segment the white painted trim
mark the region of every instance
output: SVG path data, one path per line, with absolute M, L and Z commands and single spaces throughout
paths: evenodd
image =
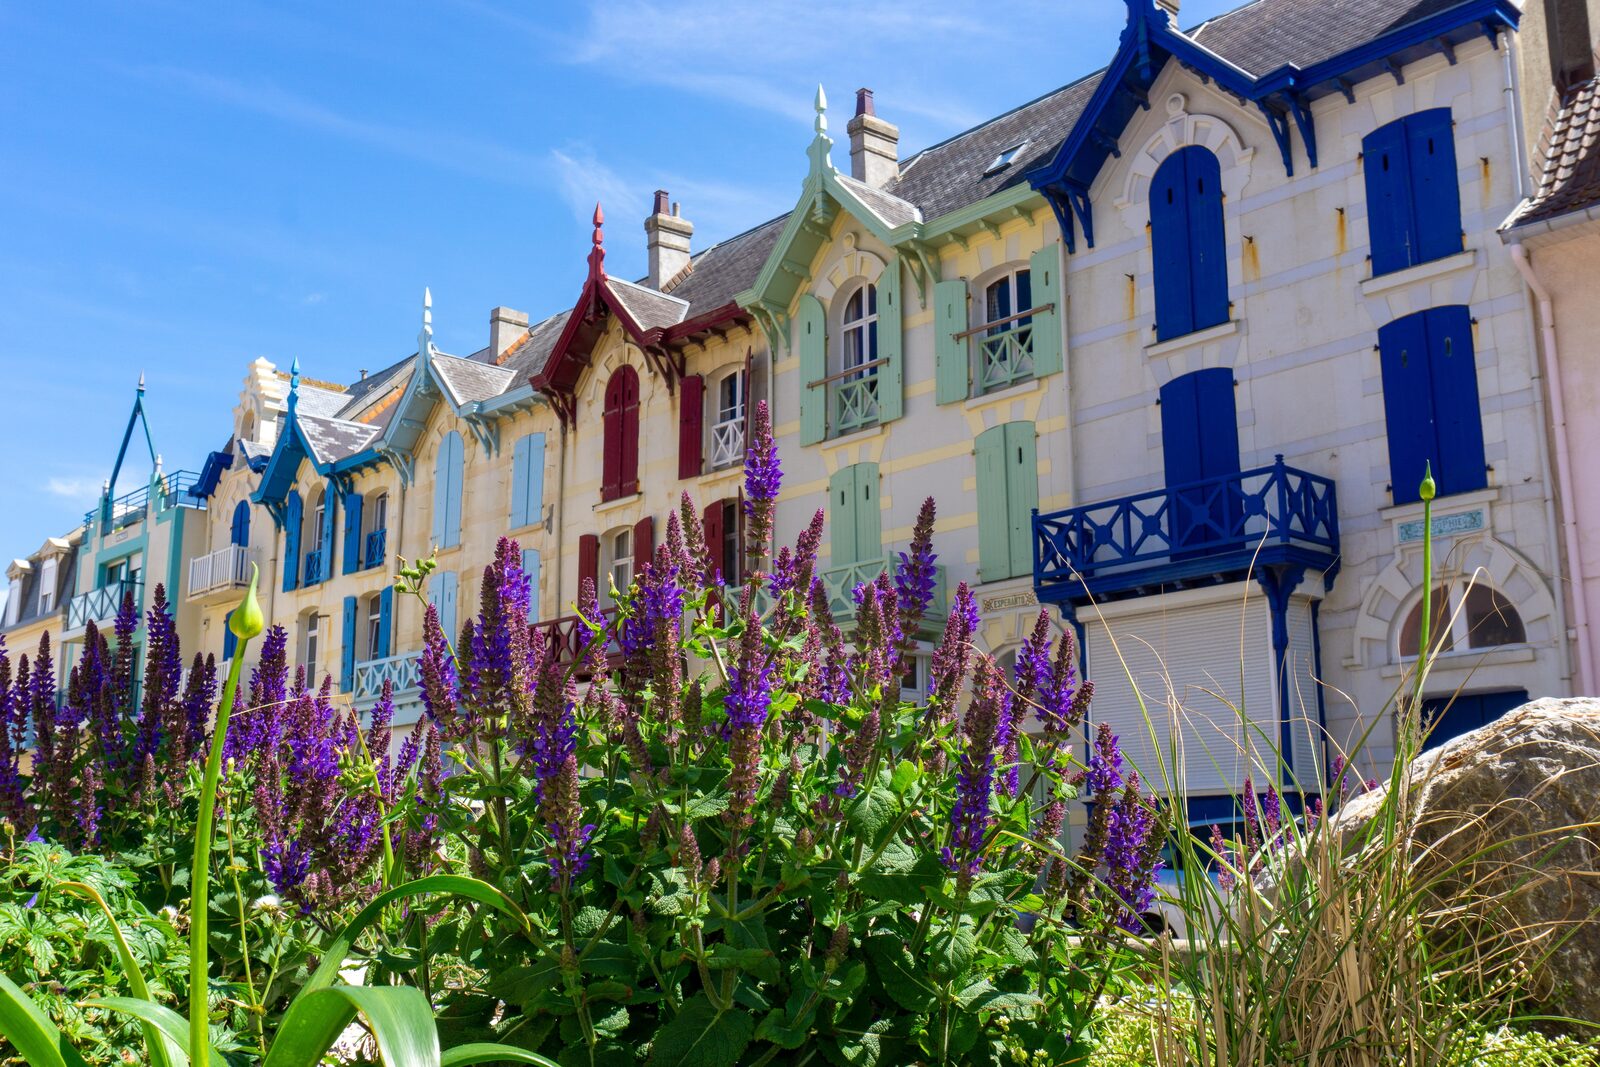
M 1476 261 L 1477 251 L 1470 248 L 1457 254 L 1363 280 L 1359 283 L 1362 296 L 1369 297 L 1383 295 L 1412 284 L 1432 279 L 1473 267 Z
M 1143 350 L 1147 358 L 1163 358 L 1196 346 L 1238 334 L 1242 330 L 1243 319 L 1231 319 L 1227 322 L 1147 346 Z

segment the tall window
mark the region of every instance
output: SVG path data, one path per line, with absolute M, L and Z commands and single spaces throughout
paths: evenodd
M 304 615 L 302 631 L 302 664 L 305 668 L 308 688 L 315 689 L 317 685 L 320 631 L 321 616 L 314 610 Z
M 602 500 L 612 500 L 635 493 L 638 488 L 639 378 L 633 367 L 624 365 L 613 372 L 607 383 L 605 393 L 602 487 Z
M 1363 140 L 1363 162 L 1367 200 L 1372 272 L 1376 276 L 1460 252 L 1463 247 L 1460 200 L 1451 111 L 1447 107 L 1416 112 L 1377 128 Z
M 387 524 L 387 493 L 377 493 L 368 506 L 370 515 L 369 526 L 372 531 L 386 530 Z
M 238 501 L 233 513 L 230 531 L 230 543 L 235 546 L 247 547 L 249 543 L 250 523 L 250 506 L 248 501 Z
M 715 394 L 715 416 L 712 429 L 711 454 L 711 465 L 714 470 L 743 463 L 745 447 L 746 395 L 747 385 L 744 370 L 734 370 L 719 380 Z
M 1006 275 L 986 286 L 984 293 L 984 321 L 990 325 L 977 340 L 978 364 L 975 374 L 982 392 L 1005 387 L 1034 374 L 1032 315 L 1018 315 L 1033 308 L 1031 270 L 1023 269 Z
M 847 300 L 842 320 L 842 370 L 848 370 L 875 361 L 878 357 L 878 331 L 877 288 L 870 283 L 856 289 Z
M 1158 340 L 1165 340 L 1227 322 L 1229 314 L 1220 166 L 1215 155 L 1201 146 L 1187 146 L 1168 156 L 1153 175 L 1150 194 L 1151 231 Z
M 633 532 L 631 528 L 624 527 L 607 536 L 605 541 L 610 584 L 619 593 L 625 592 L 631 584 L 633 575 L 634 552 L 633 545 Z M 609 588 L 602 588 L 600 592 L 602 601 L 608 604 L 614 602 Z
M 1391 488 L 1395 504 L 1416 501 L 1425 469 L 1431 468 L 1440 496 L 1485 488 L 1487 479 L 1470 311 L 1463 305 L 1423 310 L 1392 321 L 1379 330 L 1379 349 L 1391 471 Z
M 312 540 L 311 551 L 321 553 L 325 547 L 325 525 L 327 497 L 326 493 L 319 491 L 313 508 L 312 519 Z
M 19 620 L 22 607 L 22 582 L 20 578 L 12 578 L 9 585 L 9 589 L 5 612 L 5 626 L 13 625 Z
M 371 661 L 383 658 L 382 641 L 383 636 L 381 595 L 375 594 L 368 598 L 366 615 L 367 637 L 366 660 Z
M 38 602 L 38 615 L 45 615 L 54 609 L 57 591 L 58 571 L 58 561 L 52 557 L 44 559 L 41 563 Z

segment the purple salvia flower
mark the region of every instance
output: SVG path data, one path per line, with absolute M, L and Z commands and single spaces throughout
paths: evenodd
M 745 466 L 744 508 L 747 520 L 746 533 L 747 552 L 756 559 L 764 554 L 772 533 L 775 502 L 780 491 L 782 474 L 766 401 L 760 399 L 755 408 L 752 437 L 749 443 Z
M 432 720 L 453 739 L 464 737 L 467 729 L 458 713 L 457 671 L 455 659 L 440 625 L 436 606 L 431 603 L 426 606 L 424 618 L 424 648 L 420 659 L 421 697 L 428 717 Z
M 531 601 L 530 580 L 521 567 L 521 552 L 516 542 L 502 536 L 497 545 L 494 564 L 485 568 L 478 619 L 463 626 L 461 649 L 466 659 L 458 698 L 467 724 L 482 737 L 502 737 L 508 730 L 525 728 L 530 716 L 531 673 L 535 659 L 528 619 Z
M 983 850 L 992 819 L 992 806 L 997 760 L 1004 746 L 1003 723 L 1009 717 L 1008 692 L 998 670 L 991 659 L 984 657 L 979 660 L 975 680 L 975 694 L 962 723 L 962 745 L 957 776 L 956 799 L 950 815 L 952 825 L 950 843 L 943 851 L 944 863 L 958 874 L 958 890 L 965 893 L 981 864 Z
M 1210 835 L 1210 844 L 1216 858 L 1217 865 L 1218 886 L 1225 892 L 1230 892 L 1235 888 L 1236 880 L 1233 870 L 1235 858 L 1227 848 L 1219 826 L 1212 824 Z
M 1113 734 L 1108 723 L 1099 723 L 1084 780 L 1087 789 L 1098 797 L 1108 795 L 1123 785 L 1122 765 L 1123 761 L 1118 736 Z
M 1148 911 L 1155 898 L 1154 879 L 1160 867 L 1159 854 L 1163 829 L 1152 805 L 1139 791 L 1138 772 L 1132 772 L 1119 797 L 1114 801 L 1107 797 L 1100 801 L 1111 807 L 1102 861 L 1107 871 L 1104 882 L 1116 912 L 1113 920 L 1124 930 L 1135 933 L 1140 927 L 1139 914 Z
M 181 651 L 172 615 L 168 608 L 164 586 L 159 583 L 154 590 L 151 606 L 146 615 L 146 648 L 142 703 L 132 761 L 139 765 L 160 752 L 163 745 L 173 743 L 172 733 L 178 717 L 173 711 L 177 707 L 182 671 Z
M 905 642 L 911 641 L 933 600 L 937 586 L 936 554 L 931 550 L 936 505 L 930 495 L 922 504 L 914 529 L 909 552 L 901 552 L 894 579 L 900 615 L 899 624 Z

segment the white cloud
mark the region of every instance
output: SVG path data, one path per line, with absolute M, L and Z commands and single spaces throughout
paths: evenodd
M 45 484 L 45 491 L 51 495 L 72 502 L 82 503 L 86 505 L 95 503 L 100 497 L 103 482 L 91 478 L 79 477 L 50 477 Z

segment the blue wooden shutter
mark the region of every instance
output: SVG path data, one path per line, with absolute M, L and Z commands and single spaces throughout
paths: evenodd
M 352 490 L 343 496 L 344 512 L 344 527 L 342 573 L 349 574 L 357 572 L 361 567 L 362 543 L 362 525 L 364 499 L 363 495 Z
M 808 293 L 800 297 L 796 317 L 795 331 L 799 350 L 800 435 L 801 445 L 815 444 L 826 438 L 830 389 L 825 385 L 811 386 L 827 375 L 826 352 L 826 315 L 820 300 Z
M 1418 312 L 1390 322 L 1379 330 L 1380 361 L 1390 462 L 1390 481 L 1394 503 L 1416 502 L 1426 463 L 1432 463 L 1436 480 L 1441 472 L 1438 460 L 1432 378 L 1429 367 L 1427 338 L 1423 312 Z
M 1151 234 L 1156 312 L 1157 339 L 1163 340 L 1187 334 L 1195 329 L 1192 301 L 1191 258 L 1185 154 L 1181 150 L 1167 158 L 1153 175 L 1150 194 Z
M 898 256 L 892 256 L 878 282 L 878 318 L 877 322 L 878 356 L 887 362 L 878 369 L 878 386 L 879 422 L 887 422 L 900 418 L 904 411 L 904 376 L 901 266 Z
M 521 565 L 529 581 L 530 594 L 529 619 L 534 621 L 540 617 L 540 604 L 541 562 L 539 549 L 522 549 L 521 558 Z
M 984 582 L 996 581 L 1012 576 L 1009 489 L 1006 465 L 1006 426 L 995 426 L 978 435 L 975 446 L 979 547 L 979 579 Z
M 1240 455 L 1233 371 L 1229 368 L 1214 368 L 1193 372 L 1198 415 L 1202 478 L 1212 478 L 1240 472 Z
M 831 564 L 836 567 L 856 562 L 860 557 L 857 545 L 857 521 L 858 498 L 856 490 L 856 467 L 844 467 L 831 476 L 829 483 L 829 519 Z
M 1038 473 L 1035 426 L 1032 422 L 1020 421 L 1004 425 L 1005 437 L 1004 448 L 1007 522 L 1009 546 L 1010 575 L 1014 576 L 1030 572 L 1032 568 L 1032 513 L 1038 506 Z
M 1169 486 L 1177 486 L 1200 480 L 1204 475 L 1200 437 L 1199 404 L 1196 374 L 1185 374 L 1171 380 L 1159 389 L 1165 483 Z
M 340 691 L 347 693 L 353 691 L 356 654 L 356 629 L 358 609 L 358 599 L 354 596 L 346 596 L 343 600 L 342 632 L 340 682 Z
M 1433 472 L 1440 495 L 1472 491 L 1486 487 L 1486 464 L 1470 312 L 1466 306 L 1457 305 L 1430 309 L 1423 313 L 1427 344 L 1435 439 Z
M 955 336 L 968 328 L 968 285 L 965 278 L 934 283 L 934 318 L 936 373 L 936 402 L 942 404 L 963 401 L 968 398 L 970 387 L 969 338 Z
M 1194 329 L 1198 330 L 1222 324 L 1229 319 L 1228 284 L 1220 167 L 1216 155 L 1196 145 L 1184 149 L 1188 200 L 1187 216 L 1191 262 L 1189 268 Z
M 1023 278 L 1019 276 L 1019 302 L 1026 302 L 1019 310 L 1027 310 L 1029 305 L 1040 307 L 1055 305 L 1053 310 L 1041 312 L 1032 316 L 1032 345 L 1035 377 L 1043 377 L 1061 371 L 1063 367 L 1063 325 L 1066 321 L 1063 289 L 1060 276 L 1060 244 L 1051 243 L 1032 253 L 1028 276 L 1029 292 L 1021 292 Z
M 436 572 L 430 590 L 430 598 L 434 604 L 438 613 L 441 629 L 452 643 L 456 642 L 458 635 L 456 624 L 456 610 L 458 583 L 458 576 L 456 572 Z
M 529 441 L 528 456 L 529 454 L 526 494 L 528 510 L 528 525 L 541 523 L 544 514 L 543 503 L 543 484 L 545 460 L 545 435 L 541 432 L 528 435 L 525 439 Z
M 232 519 L 230 540 L 233 545 L 244 547 L 249 545 L 250 511 L 250 504 L 246 501 L 240 501 L 236 506 Z
M 237 642 L 237 638 L 229 627 L 233 611 L 228 611 L 225 616 L 223 622 L 224 641 L 222 657 L 224 661 L 231 659 L 235 653 Z
M 1376 276 L 1408 267 L 1414 263 L 1415 229 L 1406 137 L 1403 121 L 1397 120 L 1376 129 L 1363 140 L 1363 165 L 1367 200 L 1368 222 L 1372 274 Z
M 282 574 L 282 590 L 291 591 L 297 588 L 301 564 L 300 559 L 302 516 L 302 503 L 298 490 L 291 490 L 286 499 L 284 515 L 284 557 L 280 563 Z
M 334 575 L 333 567 L 337 504 L 339 494 L 333 481 L 329 480 L 325 489 L 323 498 L 324 508 L 322 538 L 322 557 L 320 561 L 319 581 L 326 581 Z
M 1413 261 L 1419 263 L 1459 253 L 1463 248 L 1460 197 L 1450 108 L 1435 108 L 1408 115 L 1404 121 L 1411 190 L 1416 246 Z
M 463 466 L 463 445 L 459 433 L 451 430 L 441 441 L 436 460 L 433 535 L 434 543 L 440 548 L 452 547 L 460 543 Z
M 394 595 L 394 586 L 387 586 L 380 592 L 377 650 L 378 658 L 386 658 L 392 654 L 392 626 Z
M 528 497 L 528 470 L 531 435 L 520 438 L 514 445 L 509 528 L 514 530 L 530 524 Z

